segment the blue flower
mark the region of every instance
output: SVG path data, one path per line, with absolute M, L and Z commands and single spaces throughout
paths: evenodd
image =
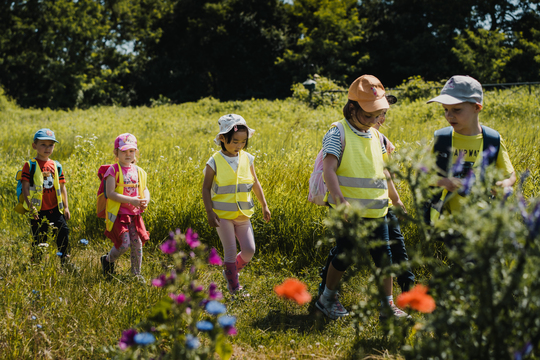
M 155 336 L 150 333 L 146 332 L 144 333 L 140 333 L 135 335 L 134 338 L 134 342 L 140 345 L 146 346 L 155 342 Z
M 473 171 L 469 170 L 468 174 L 466 176 L 462 181 L 462 187 L 459 191 L 458 194 L 462 196 L 466 196 L 470 194 L 473 185 L 475 180 L 475 175 Z
M 197 322 L 196 326 L 198 330 L 203 331 L 209 331 L 213 330 L 214 326 L 210 321 L 202 320 L 204 321 L 201 321 Z
M 486 168 L 489 164 L 489 159 L 493 157 L 497 151 L 495 147 L 493 146 L 489 146 L 489 148 L 484 151 L 483 152 L 482 156 L 481 169 L 481 177 L 482 181 L 484 179 L 485 171 Z
M 36 316 L 32 316 L 31 318 L 32 320 L 36 320 L 38 318 Z
M 84 245 L 88 245 L 89 241 L 85 239 L 81 239 L 79 242 Z
M 61 256 L 64 254 L 61 252 L 57 252 L 56 254 L 57 256 Z
M 213 315 L 217 315 L 225 312 L 227 310 L 226 309 L 225 305 L 217 301 L 209 301 L 206 306 L 206 310 L 209 314 Z
M 42 327 L 43 326 L 39 324 L 38 323 L 37 328 L 41 329 Z
M 523 358 L 524 357 L 529 355 L 532 351 L 533 347 L 531 343 L 532 342 L 527 342 L 522 350 L 514 352 L 514 360 L 522 360 Z
M 224 328 L 227 327 L 234 326 L 236 322 L 236 317 L 232 316 L 224 316 L 226 315 L 219 317 L 218 320 L 219 325 Z
M 190 334 L 189 334 L 187 335 L 186 336 L 186 347 L 189 349 L 196 349 L 200 346 L 200 342 L 198 338 Z

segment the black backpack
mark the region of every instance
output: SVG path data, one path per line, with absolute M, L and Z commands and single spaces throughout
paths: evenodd
M 436 163 L 438 170 L 440 176 L 446 177 L 450 169 L 451 164 L 450 160 L 452 156 L 452 138 L 453 128 L 451 126 L 435 131 L 434 136 L 434 140 L 433 151 L 436 155 Z M 494 147 L 496 151 L 489 155 L 488 164 L 496 163 L 500 148 L 500 134 L 495 130 L 481 124 L 483 140 L 483 149 L 485 150 L 492 146 Z M 432 208 L 436 210 L 440 213 L 446 201 L 441 201 L 442 189 L 429 201 L 425 204 L 424 215 L 424 219 L 427 224 L 431 224 L 430 214 Z M 464 177 L 470 169 L 470 167 L 466 167 L 458 174 L 454 174 L 455 177 Z M 445 199 L 450 198 L 447 195 Z

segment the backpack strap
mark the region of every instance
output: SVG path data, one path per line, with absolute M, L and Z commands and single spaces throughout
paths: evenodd
M 342 157 L 344 152 L 345 146 L 345 130 L 341 121 L 337 122 L 334 122 L 332 125 L 336 126 L 338 129 L 340 133 L 341 147 L 341 157 Z M 341 162 L 341 158 L 339 159 L 338 160 L 338 167 Z
M 451 155 L 452 141 L 452 137 L 453 129 L 451 125 L 442 129 L 435 131 L 434 136 L 434 140 L 433 151 L 436 156 L 436 163 L 438 170 L 443 172 L 442 175 L 439 171 L 439 175 L 445 176 L 448 171 Z
M 30 187 L 33 187 L 34 185 L 34 177 L 36 170 L 37 162 L 34 158 L 34 160 L 29 160 L 29 167 L 30 165 L 29 173 L 30 179 L 29 184 L 30 182 Z
M 501 141 L 500 134 L 495 130 L 481 124 L 483 139 L 483 151 L 486 151 L 491 145 L 497 150 L 488 158 L 488 164 L 492 164 L 497 160 L 500 148 L 500 143 Z

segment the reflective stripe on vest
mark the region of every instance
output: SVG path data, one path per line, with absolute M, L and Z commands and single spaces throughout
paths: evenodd
M 251 192 L 254 181 L 251 171 L 249 158 L 244 151 L 240 151 L 239 155 L 237 172 L 235 172 L 230 165 L 221 154 L 220 152 L 216 152 L 213 156 L 216 168 L 215 170 L 214 183 L 212 187 L 212 206 L 215 213 L 221 218 L 231 220 L 243 215 L 250 218 L 254 212 L 254 203 L 252 199 Z
M 42 207 L 43 191 L 43 185 L 44 181 L 41 169 L 37 161 L 38 160 L 34 160 L 36 163 L 34 175 L 34 185 L 29 187 L 29 201 L 32 206 L 36 208 L 37 211 L 40 211 Z M 59 210 L 59 212 L 63 214 L 64 208 L 60 187 L 58 169 L 61 166 L 54 161 L 55 171 L 54 169 L 53 184 L 55 190 L 57 202 L 57 206 Z M 23 208 L 29 211 L 28 206 L 24 200 L 23 204 Z M 31 164 L 29 160 L 28 164 L 31 169 Z
M 382 150 L 379 135 L 374 129 L 370 129 L 371 135 L 371 139 L 364 138 L 355 134 L 350 128 L 346 120 L 342 120 L 345 136 L 345 146 L 342 157 L 336 172 L 340 189 L 342 194 L 346 201 L 361 208 L 361 216 L 368 218 L 380 218 L 385 216 L 387 212 L 389 202 L 387 181 L 384 172 L 384 164 Z M 327 193 L 326 200 L 331 206 L 335 207 L 336 203 L 335 199 Z

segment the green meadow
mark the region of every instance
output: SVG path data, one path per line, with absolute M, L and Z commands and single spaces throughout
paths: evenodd
M 340 120 L 344 97 L 334 106 L 313 108 L 296 99 L 223 102 L 210 98 L 191 103 L 136 108 L 106 107 L 67 111 L 21 109 L 3 98 L 0 105 L 0 276 L 0 359 L 100 359 L 112 357 L 108 351 L 116 346 L 123 330 L 135 325 L 147 316 L 150 308 L 165 295 L 164 290 L 137 282 L 129 274 L 129 255 L 119 259 L 117 275 L 110 281 L 103 279 L 99 259 L 113 244 L 103 236 L 104 222 L 95 215 L 96 192 L 99 186 L 97 171 L 100 165 L 114 162 L 113 145 L 116 136 L 127 131 L 137 136 L 140 153 L 138 164 L 148 172 L 148 187 L 152 200 L 143 218 L 152 238 L 144 249 L 143 274 L 148 281 L 162 273 L 168 261 L 158 248 L 172 230 L 191 228 L 199 234 L 203 242 L 222 251 L 217 232 L 208 226 L 201 195 L 202 171 L 208 158 L 219 148 L 212 142 L 218 130 L 217 119 L 227 113 L 241 114 L 256 132 L 249 142 L 248 152 L 256 156 L 255 167 L 272 214 L 272 220 L 265 224 L 258 210 L 252 219 L 257 249 L 254 259 L 239 276 L 250 296 L 227 304 L 230 312 L 237 317 L 238 335 L 229 339 L 233 346 L 233 359 L 286 359 L 399 358 L 400 353 L 380 328 L 376 316 L 364 324 L 360 333 L 349 320 L 328 321 L 310 304 L 299 307 L 277 298 L 272 288 L 288 277 L 296 277 L 306 283 L 312 296 L 316 296 L 319 270 L 329 249 L 328 245 L 319 246 L 327 235 L 324 222 L 327 210 L 307 202 L 308 180 L 323 137 L 332 122 Z M 40 264 L 30 263 L 31 234 L 27 219 L 13 211 L 16 187 L 15 174 L 34 155 L 31 145 L 34 132 L 43 127 L 53 129 L 59 142 L 52 157 L 64 166 L 69 197 L 71 258 L 80 268 L 79 274 L 70 274 L 60 267 L 53 244 Z M 486 91 L 481 121 L 501 133 L 518 176 L 528 169 L 532 173 L 522 189 L 526 199 L 538 197 L 540 192 L 539 175 L 540 87 Z M 396 145 L 398 153 L 405 154 L 413 148 L 423 148 L 428 152 L 433 131 L 447 125 L 439 104 L 425 104 L 425 99 L 410 101 L 401 98 L 390 110 L 381 131 Z M 346 306 L 365 300 L 369 274 L 360 263 L 355 274 L 342 288 L 342 303 Z M 406 224 L 403 230 L 412 258 L 420 245 L 415 226 Z M 225 285 L 219 268 L 212 267 L 202 277 L 206 283 L 215 282 L 224 290 Z M 411 202 L 410 190 L 403 181 L 395 183 L 406 206 Z M 429 271 L 414 268 L 420 283 L 429 277 Z M 80 244 L 80 239 L 88 239 L 89 245 Z

